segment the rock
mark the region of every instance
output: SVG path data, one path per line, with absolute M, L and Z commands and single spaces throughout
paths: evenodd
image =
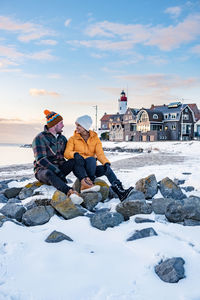
M 123 202 L 119 203 L 116 207 L 116 211 L 120 213 L 124 216 L 125 220 L 128 220 L 130 216 L 132 216 L 138 214 L 149 214 L 152 212 L 152 208 L 150 204 L 147 204 L 145 200 L 124 200 Z
M 4 194 L 7 198 L 11 199 L 9 198 L 14 198 L 19 195 L 19 194 L 22 189 L 23 188 L 12 187 L 14 188 L 9 188 L 4 191 Z
M 40 183 L 42 182 L 36 181 L 35 182 L 27 184 L 26 186 L 22 188 L 20 192 L 18 197 L 19 197 L 20 200 L 23 200 L 27 198 L 32 196 L 34 193 L 35 189 L 39 188 L 39 187 L 44 184 Z
M 63 232 L 59 232 L 55 230 L 46 238 L 45 242 L 51 243 L 55 243 L 60 242 L 64 240 L 66 240 L 72 242 L 74 241 L 68 236 L 62 233 Z
M 175 184 L 172 180 L 167 177 L 161 180 L 159 187 L 161 193 L 164 198 L 172 198 L 178 200 L 180 200 L 186 198 L 186 195 L 184 195 L 179 186 Z
M 25 204 L 24 207 L 27 209 L 25 210 L 29 210 L 33 208 L 33 207 L 37 207 L 36 202 L 35 204 L 35 200 L 31 200 L 31 201 Z
M 121 222 L 125 221 L 124 220 L 123 216 L 119 213 L 115 212 L 111 212 L 103 210 L 104 211 L 99 211 L 90 217 L 90 222 L 92 226 L 96 228 L 101 230 L 105 230 L 109 227 L 113 227 L 118 226 Z
M 199 197 L 191 196 L 193 197 L 186 198 L 182 200 L 177 200 L 168 205 L 166 209 L 165 215 L 170 222 L 182 222 L 186 219 L 190 219 L 198 221 L 200 221 L 200 199 Z
M 146 199 L 151 199 L 156 193 L 157 195 L 158 190 L 158 186 L 156 178 L 154 174 L 152 174 L 147 177 L 143 178 L 138 181 L 137 181 L 135 186 L 136 190 L 141 191 L 143 193 L 144 193 Z
M 185 183 L 185 180 L 180 180 L 176 178 L 175 177 L 174 182 L 176 185 L 181 185 Z
M 13 203 L 9 203 L 11 204 L 7 204 L 3 206 L 0 210 L 0 211 L 4 216 L 15 219 L 20 222 L 22 219 L 22 217 L 26 210 L 25 209 L 22 205 L 20 205 Z
M 17 198 L 10 198 L 7 202 L 7 204 L 14 203 L 21 203 L 21 201 Z
M 8 218 L 2 215 L 0 215 L 0 227 L 2 227 L 3 223 L 8 220 Z
M 73 189 L 79 193 L 80 193 L 80 190 L 81 184 L 79 180 L 80 179 L 76 179 L 72 187 Z
M 95 185 L 99 185 L 100 187 L 100 191 L 98 192 L 100 192 L 102 196 L 102 200 L 100 201 L 102 201 L 106 200 L 109 196 L 109 186 L 104 180 L 97 178 L 96 178 L 94 182 Z
M 179 281 L 181 279 L 185 277 L 184 273 L 185 273 L 183 265 L 184 265 L 185 261 L 180 257 L 173 257 L 175 258 L 168 259 L 164 261 L 163 261 L 156 266 L 155 267 L 155 271 L 159 278 L 165 282 L 171 283 L 175 283 Z
M 71 219 L 79 216 L 83 216 L 84 214 L 83 212 L 78 205 L 73 204 L 73 202 L 63 193 L 57 190 L 53 195 L 51 202 L 52 207 L 57 211 L 66 219 Z
M 139 200 L 145 200 L 145 196 L 143 192 L 133 189 L 129 195 L 124 201 Z
M 181 188 L 187 192 L 190 192 L 194 190 L 194 187 L 192 186 L 185 186 L 187 187 L 183 187 Z
M 157 199 L 152 199 L 152 208 L 154 213 L 157 214 L 165 214 L 166 209 L 169 204 L 175 201 L 174 200 L 173 198 L 155 198 Z
M 51 205 L 51 199 L 36 199 L 34 200 L 36 205 L 39 206 L 47 206 Z
M 8 188 L 8 183 L 12 181 L 12 179 L 8 179 L 10 180 L 4 180 L 0 182 L 0 192 L 1 192 L 6 189 Z
M 153 236 L 157 236 L 157 234 L 153 228 L 151 226 L 150 228 L 146 228 L 141 230 L 136 230 L 136 231 L 132 236 L 127 239 L 127 241 L 132 241 L 134 240 L 143 238 Z
M 33 207 L 33 208 L 29 210 L 24 213 L 22 219 L 22 223 L 26 225 L 27 226 L 34 226 L 41 225 L 46 223 L 50 220 L 51 216 L 46 208 L 47 207 L 41 206 L 36 206 L 38 207 Z
M 176 223 L 181 222 L 183 221 L 185 217 L 184 208 L 183 209 L 184 202 L 180 200 L 176 200 L 178 201 L 171 202 L 166 208 L 165 215 L 167 219 L 171 222 Z
M 186 175 L 191 175 L 193 173 L 189 172 L 184 172 L 181 174 Z
M 135 220 L 136 223 L 148 223 L 149 222 L 153 223 L 156 221 L 146 218 L 136 217 Z
M 82 205 L 87 209 L 91 211 L 92 211 L 95 206 L 102 200 L 102 196 L 101 193 L 97 192 L 84 192 L 86 193 L 82 193 L 81 196 L 83 198 L 83 202 Z
M 183 223 L 184 226 L 200 226 L 200 221 L 189 219 L 185 219 Z
M 8 199 L 4 194 L 0 194 L 0 203 L 7 203 Z

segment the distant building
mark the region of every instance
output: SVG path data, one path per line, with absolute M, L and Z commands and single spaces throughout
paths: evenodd
M 118 99 L 118 110 L 119 114 L 124 114 L 126 112 L 127 108 L 127 98 L 125 93 L 124 90 L 122 90 L 120 99 Z
M 151 105 L 150 109 L 145 109 L 127 108 L 127 98 L 125 92 L 122 90 L 120 99 L 118 100 L 119 104 L 119 111 L 117 114 L 109 115 L 105 113 L 101 120 L 101 130 L 109 130 L 109 141 L 148 141 L 171 140 L 190 140 L 195 137 L 200 138 L 200 112 L 196 104 L 183 104 L 180 102 L 173 102 L 168 105 Z

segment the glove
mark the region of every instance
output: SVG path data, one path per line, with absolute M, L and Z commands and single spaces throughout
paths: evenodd
M 110 168 L 110 162 L 109 164 L 108 162 L 104 164 L 104 169 L 106 173 L 107 170 L 109 166 Z
M 75 162 L 80 163 L 78 164 L 83 164 L 84 163 L 84 159 L 77 151 L 74 155 L 74 158 Z

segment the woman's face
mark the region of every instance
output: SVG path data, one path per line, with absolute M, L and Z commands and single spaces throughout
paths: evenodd
M 85 133 L 88 131 L 81 126 L 81 125 L 76 122 L 75 125 L 76 123 L 76 129 L 77 133 L 81 134 L 80 135 Z

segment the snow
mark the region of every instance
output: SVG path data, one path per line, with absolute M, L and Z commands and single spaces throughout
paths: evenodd
M 54 215 L 49 222 L 41 226 L 29 227 L 19 226 L 11 222 L 5 222 L 0 229 L 0 300 L 82 300 L 166 300 L 170 299 L 183 300 L 200 300 L 199 276 L 200 272 L 200 226 L 184 226 L 167 222 L 164 216 L 152 214 L 150 215 L 139 215 L 131 217 L 129 221 L 123 222 L 119 226 L 102 231 L 92 227 L 88 217 L 80 217 L 70 220 L 65 220 Z M 116 146 L 129 148 L 143 148 L 145 152 L 140 154 L 132 153 L 107 153 L 113 165 L 118 159 L 142 157 L 150 150 L 154 153 L 169 153 L 178 156 L 186 156 L 182 163 L 146 165 L 132 169 L 124 168 L 123 161 L 121 167 L 115 171 L 125 186 L 135 185 L 136 181 L 151 174 L 155 174 L 157 182 L 167 176 L 172 179 L 184 179 L 185 183 L 181 186 L 194 186 L 195 191 L 184 193 L 188 196 L 193 195 L 200 196 L 200 182 L 199 178 L 200 170 L 200 141 L 188 142 L 124 143 L 115 143 L 107 142 L 103 143 L 104 147 L 111 148 Z M 185 278 L 174 284 L 161 281 L 154 271 L 154 267 L 163 259 L 181 256 L 185 261 Z M 135 231 L 152 226 L 159 235 L 128 242 L 126 241 Z M 54 230 L 60 231 L 72 238 L 74 242 L 64 241 L 54 244 L 45 242 L 46 237 Z M 119 199 L 113 199 L 104 203 L 97 204 L 99 208 L 107 207 L 114 211 Z M 55 190 L 53 187 L 42 186 L 38 188 L 49 198 Z M 146 217 L 155 221 L 155 223 L 135 223 L 135 217 Z M 22 182 L 15 181 L 9 182 L 9 187 L 22 186 L 35 179 Z M 29 202 L 36 196 L 23 200 Z M 74 180 L 73 174 L 69 177 Z M 155 197 L 160 197 L 159 192 Z M 185 172 L 192 174 L 181 174 Z

